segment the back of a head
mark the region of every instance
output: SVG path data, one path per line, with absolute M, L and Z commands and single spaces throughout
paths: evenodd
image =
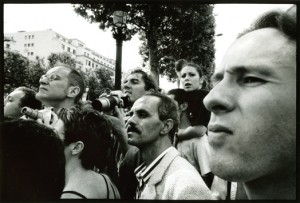
M 95 165 L 97 168 L 101 169 L 106 166 L 107 162 L 107 155 L 112 143 L 111 132 L 111 124 L 104 114 L 102 115 L 97 111 L 90 108 L 81 108 L 73 107 L 71 108 L 61 108 L 57 113 L 58 117 L 64 122 L 65 136 L 64 142 L 65 146 L 78 141 L 82 141 L 84 143 L 84 147 L 79 157 L 81 161 L 82 166 L 86 169 L 93 169 Z
M 1 199 L 7 201 L 12 200 L 27 201 L 56 200 L 60 199 L 61 193 L 63 191 L 65 180 L 65 164 L 64 147 L 61 141 L 53 130 L 32 120 L 14 119 L 7 119 L 1 124 L 2 130 L 1 138 L 2 144 L 2 162 L 1 166 L 2 170 L 1 179 L 2 186 L 1 195 Z
M 174 100 L 176 100 L 177 101 L 179 105 L 185 102 L 188 102 L 188 98 L 187 93 L 185 90 L 178 88 L 176 89 L 172 89 L 167 92 L 167 95 L 174 95 Z
M 35 98 L 36 92 L 33 90 L 29 88 L 25 87 L 19 87 L 14 90 L 16 91 L 20 91 L 24 92 L 24 96 L 21 98 L 20 103 L 21 101 L 20 107 L 29 107 L 33 109 L 41 109 L 42 107 L 42 103 L 38 100 Z

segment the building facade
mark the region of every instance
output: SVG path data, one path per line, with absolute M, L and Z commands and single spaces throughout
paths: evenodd
M 105 57 L 89 48 L 81 41 L 77 39 L 69 39 L 56 32 L 51 29 L 47 29 L 49 30 L 28 32 L 24 31 L 20 31 L 16 33 L 8 33 L 4 34 L 4 48 L 9 50 L 16 51 L 31 60 L 35 60 L 36 56 L 38 56 L 41 58 L 45 57 L 45 61 L 47 64 L 47 57 L 52 53 L 60 53 L 65 52 L 69 54 L 76 62 L 76 66 L 85 72 L 93 70 L 100 68 L 104 68 L 110 71 L 115 75 L 115 60 Z

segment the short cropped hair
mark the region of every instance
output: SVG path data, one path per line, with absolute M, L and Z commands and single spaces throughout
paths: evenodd
M 169 137 L 172 143 L 176 132 L 178 131 L 178 127 L 179 119 L 177 111 L 178 109 L 176 104 L 172 99 L 165 95 L 158 92 L 149 92 L 144 95 L 145 96 L 151 96 L 159 98 L 160 100 L 158 104 L 158 115 L 160 120 L 163 121 L 167 120 L 168 119 L 172 119 L 173 121 L 173 127 L 171 131 L 169 133 Z
M 42 201 L 59 200 L 65 184 L 65 162 L 64 147 L 62 142 L 58 137 L 54 130 L 35 121 L 16 118 L 6 118 L 1 124 L 2 131 L 1 136 L 2 145 L 1 152 L 1 170 L 2 174 L 1 181 L 2 186 L 1 191 L 1 200 L 8 201 Z
M 136 69 L 129 73 L 132 74 L 141 74 L 142 76 L 142 80 L 144 81 L 145 85 L 145 90 L 148 91 L 151 89 L 155 90 L 153 91 L 158 91 L 158 88 L 153 79 L 153 78 L 144 71 L 141 69 Z
M 268 28 L 274 28 L 285 34 L 288 38 L 292 40 L 296 40 L 297 36 L 297 21 L 296 6 L 294 5 L 286 11 L 284 12 L 280 10 L 275 10 L 265 13 L 261 16 L 247 29 L 238 35 L 238 38 L 248 33 L 259 29 Z
M 185 90 L 178 88 L 176 89 L 172 89 L 167 92 L 167 95 L 174 95 L 174 100 L 178 102 L 179 105 L 185 102 L 188 102 L 188 98 L 187 93 Z
M 36 92 L 33 90 L 29 88 L 25 87 L 22 86 L 15 89 L 14 91 L 21 91 L 25 94 L 24 95 L 20 100 L 20 107 L 29 107 L 33 109 L 41 109 L 42 107 L 42 103 L 38 100 L 35 98 Z
M 75 98 L 74 102 L 77 103 L 81 100 L 82 96 L 84 93 L 85 89 L 85 85 L 83 76 L 76 70 L 70 66 L 61 63 L 57 63 L 54 67 L 58 67 L 57 66 L 66 68 L 70 70 L 70 71 L 68 75 L 68 82 L 69 86 L 78 86 L 80 88 L 80 92 L 79 93 Z
M 65 146 L 67 146 L 74 142 L 81 141 L 84 143 L 84 147 L 79 157 L 81 160 L 82 166 L 86 169 L 92 169 L 96 167 L 101 170 L 107 165 L 108 161 L 107 159 L 109 150 L 112 144 L 112 139 L 111 135 L 112 129 L 110 122 L 105 115 L 101 115 L 98 111 L 88 108 L 82 108 L 72 107 L 70 108 L 61 108 L 57 113 L 58 117 L 64 122 L 64 126 L 65 132 L 64 142 Z
M 83 77 L 82 76 L 79 72 L 74 69 L 71 69 L 71 71 L 68 76 L 69 85 L 75 86 L 79 86 L 80 90 L 79 94 L 75 97 L 75 103 L 78 103 L 82 97 L 83 94 L 85 90 L 85 86 Z

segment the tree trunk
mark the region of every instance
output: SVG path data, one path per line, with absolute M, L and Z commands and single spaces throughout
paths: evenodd
M 157 14 L 157 6 L 149 4 L 149 14 L 150 18 L 149 23 L 149 29 L 147 35 L 148 44 L 149 50 L 149 57 L 150 73 L 158 87 L 159 87 L 159 70 L 158 65 L 157 46 L 157 22 L 157 18 L 155 14 L 156 12 Z

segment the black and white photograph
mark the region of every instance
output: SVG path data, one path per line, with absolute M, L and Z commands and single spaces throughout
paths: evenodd
M 297 23 L 297 2 L 277 3 L 215 3 L 191 1 L 144 1 L 133 2 L 119 1 L 77 2 L 79 3 L 3 3 L 3 60 L 1 76 L 3 99 L 3 113 L 0 123 L 1 134 L 0 201 L 58 201 L 62 199 L 80 199 L 126 201 L 148 200 L 297 200 L 297 178 L 296 121 L 297 41 L 299 35 Z

